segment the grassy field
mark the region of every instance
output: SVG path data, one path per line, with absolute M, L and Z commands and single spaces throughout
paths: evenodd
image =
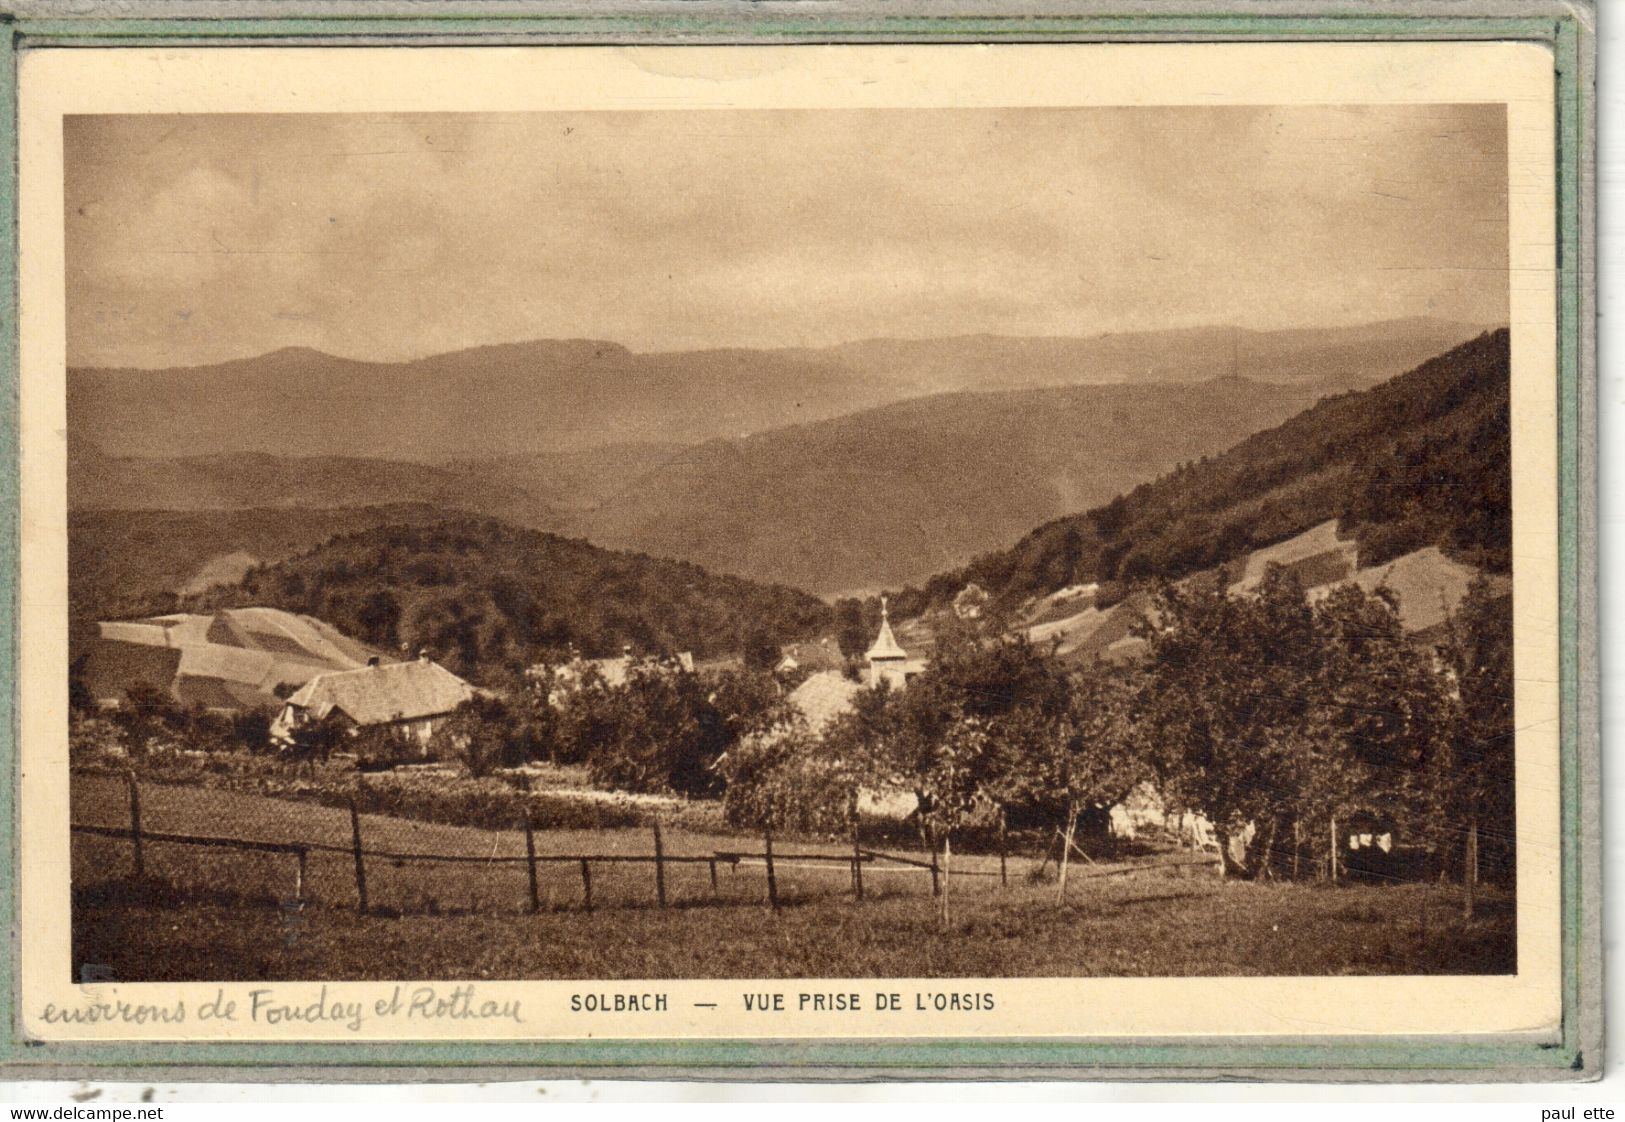
M 1000 886 L 997 857 L 955 859 L 950 925 L 938 926 L 927 874 L 920 870 L 865 868 L 866 900 L 853 900 L 848 870 L 787 858 L 779 866 L 780 911 L 767 908 L 765 872 L 759 860 L 722 865 L 714 890 L 705 864 L 668 868 L 668 909 L 656 908 L 652 865 L 594 865 L 594 911 L 584 911 L 577 865 L 543 865 L 541 913 L 528 915 L 526 869 L 519 863 L 439 865 L 369 858 L 367 887 L 375 915 L 356 914 L 353 864 L 348 853 L 312 854 L 305 904 L 292 901 L 293 858 L 172 845 L 148 845 L 145 883 L 133 882 L 128 841 L 74 835 L 74 962 L 108 968 L 120 980 L 787 977 L 1124 976 L 1507 973 L 1516 959 L 1512 898 L 1487 889 L 1476 920 L 1464 923 L 1457 889 L 1431 884 L 1376 886 L 1222 882 L 1188 854 L 1168 854 L 1163 866 L 1081 865 L 1063 904 L 1052 883 L 1030 882 L 1031 858 L 1012 857 L 1008 886 Z M 185 788 L 143 787 L 144 829 L 348 845 L 348 813 L 308 804 Z M 367 848 L 507 857 L 523 854 L 523 835 L 363 816 Z M 653 838 L 647 830 L 538 832 L 538 853 L 649 854 Z M 74 822 L 127 826 L 127 794 L 117 780 L 75 777 Z M 667 853 L 709 856 L 719 850 L 760 850 L 760 838 L 671 833 Z M 796 841 L 779 853 L 844 852 L 843 847 Z
M 1384 888 L 1269 885 L 1147 875 L 1087 880 L 1059 905 L 1052 887 L 978 891 L 955 898 L 953 922 L 939 929 L 929 896 L 890 893 L 860 902 L 828 896 L 780 908 L 696 903 L 662 910 L 651 906 L 582 912 L 365 917 L 341 908 L 249 908 L 203 897 L 154 900 L 126 884 L 110 883 L 76 891 L 75 962 L 105 965 L 118 980 L 499 979 L 774 977 L 1141 976 L 1498 973 L 1512 967 L 1511 901 L 1492 898 L 1472 923 L 1464 923 L 1453 892 L 1429 884 Z

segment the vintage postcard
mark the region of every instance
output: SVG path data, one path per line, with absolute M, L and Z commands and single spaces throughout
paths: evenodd
M 18 1030 L 31 1041 L 253 1044 L 410 1042 L 1228 1040 L 1560 1042 L 1565 1008 L 1560 659 L 1558 167 L 1552 50 L 1534 42 L 1400 42 L 422 47 L 153 46 L 25 51 L 19 58 L 21 580 Z

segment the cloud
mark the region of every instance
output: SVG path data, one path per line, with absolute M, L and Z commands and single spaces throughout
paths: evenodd
M 1415 313 L 1492 323 L 1507 316 L 1506 125 L 1499 106 L 616 112 L 489 115 L 318 115 L 71 118 L 66 125 L 69 353 L 74 364 L 176 365 L 305 344 L 360 358 L 395 359 L 494 341 L 546 337 L 605 337 L 643 350 L 832 342 L 879 335 L 1073 334 L 1222 322 L 1262 328 L 1360 322 Z

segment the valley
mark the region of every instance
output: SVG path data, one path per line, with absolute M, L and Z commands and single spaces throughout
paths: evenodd
M 116 524 L 114 511 L 187 512 L 168 521 L 176 555 L 136 591 L 150 595 L 202 590 L 211 564 L 241 567 L 239 553 L 270 563 L 287 555 L 246 511 L 322 511 L 320 516 L 266 515 L 274 525 L 377 524 L 332 512 L 399 505 L 486 517 L 832 596 L 920 583 L 1018 539 L 1034 526 L 1099 504 L 1292 417 L 1323 397 L 1368 386 L 1465 338 L 1463 325 L 1411 319 L 1353 329 L 1270 333 L 1181 331 L 1080 339 L 887 340 L 762 357 L 638 356 L 614 346 L 560 343 L 478 349 L 395 368 L 293 350 L 205 369 L 71 372 L 69 500 L 80 540 L 127 554 L 83 517 Z M 125 577 L 151 566 L 111 556 L 96 565 Z M 464 415 L 482 409 L 477 428 Z

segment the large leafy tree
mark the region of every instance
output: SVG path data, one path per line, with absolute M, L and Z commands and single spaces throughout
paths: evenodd
M 1321 676 L 1314 693 L 1321 708 L 1321 733 L 1301 759 L 1294 786 L 1296 816 L 1304 822 L 1380 808 L 1392 815 L 1402 814 L 1414 821 L 1427 802 L 1426 766 L 1448 731 L 1449 707 L 1443 680 L 1431 660 L 1404 631 L 1393 594 L 1381 586 L 1373 593 L 1351 584 L 1335 589 L 1314 608 Z
M 1163 586 L 1153 600 L 1144 632 L 1150 655 L 1140 729 L 1152 748 L 1165 795 L 1176 805 L 1205 815 L 1213 824 L 1221 852 L 1220 873 L 1253 871 L 1260 822 L 1272 826 L 1290 813 L 1303 766 L 1318 739 L 1320 713 L 1313 702 L 1321 671 L 1314 615 L 1297 581 L 1273 569 L 1253 596 L 1230 596 L 1218 579 Z
M 667 659 L 637 658 L 628 663 L 624 679 L 611 685 L 592 662 L 574 664 L 568 677 L 545 672 L 534 677 L 534 706 L 548 706 L 554 713 L 544 721 L 538 720 L 557 760 L 587 762 L 595 783 L 624 790 L 709 795 L 719 793 L 725 778 L 717 762 L 732 747 L 786 723 L 790 712 L 771 674 L 739 669 L 708 679 L 686 671 Z
M 714 794 L 720 782 L 712 765 L 728 744 L 726 724 L 709 700 L 704 685 L 694 676 L 651 658 L 632 659 L 623 684 L 581 693 L 595 710 L 600 738 L 591 748 L 587 761 L 594 781 L 605 786 L 640 792 L 674 791 L 691 795 Z
M 1058 891 L 1064 895 L 1080 815 L 1089 810 L 1104 813 L 1124 799 L 1135 786 L 1150 775 L 1150 768 L 1132 722 L 1139 687 L 1132 673 L 1098 663 L 1070 679 L 1067 709 L 1059 714 L 1028 712 L 1005 734 L 1012 751 L 996 787 L 1002 805 L 1017 803 L 1041 810 L 1046 818 L 1058 820 L 1063 841 Z
M 1459 825 L 1462 879 L 1468 890 L 1464 904 L 1470 916 L 1474 905 L 1473 888 L 1484 863 L 1501 879 L 1510 880 L 1515 873 L 1515 749 L 1513 653 L 1510 597 L 1498 596 L 1487 580 L 1481 578 L 1473 583 L 1454 617 L 1440 654 L 1451 684 L 1448 736 L 1442 737 L 1430 771 L 1432 800 L 1442 820 Z M 1486 833 L 1490 844 L 1480 853 Z
M 456 761 L 471 777 L 480 778 L 499 768 L 517 766 L 527 760 L 527 742 L 523 734 L 524 726 L 507 701 L 490 694 L 478 694 L 459 705 L 435 731 L 429 746 L 432 753 L 442 760 Z
M 282 747 L 281 758 L 296 770 L 301 767 L 313 772 L 317 763 L 326 763 L 330 757 L 348 738 L 349 724 L 335 711 L 321 718 L 312 718 L 299 723 L 291 729 Z
M 1222 873 L 1271 871 L 1282 849 L 1281 838 L 1326 837 L 1321 828 L 1354 811 L 1414 809 L 1425 792 L 1426 767 L 1443 735 L 1447 709 L 1437 673 L 1404 633 L 1391 594 L 1344 585 L 1312 605 L 1292 575 L 1273 567 L 1254 593 L 1231 596 L 1216 580 L 1164 587 L 1155 598 L 1144 631 L 1150 650 L 1140 727 L 1152 744 L 1164 790 L 1177 804 L 1208 816 L 1220 843 Z
M 850 828 L 851 776 L 841 760 L 829 752 L 824 742 L 810 732 L 803 720 L 793 720 L 788 724 L 748 736 L 733 745 L 718 759 L 717 768 L 725 781 L 724 814 L 731 824 L 769 830 L 795 829 L 836 835 Z

